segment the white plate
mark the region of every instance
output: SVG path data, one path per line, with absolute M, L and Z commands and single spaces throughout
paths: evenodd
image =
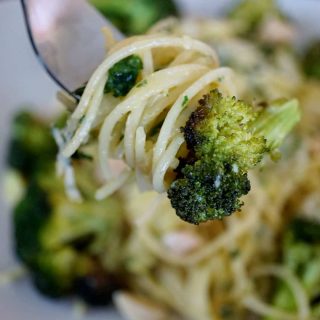
M 3 177 L 6 147 L 9 135 L 10 120 L 15 111 L 23 106 L 28 106 L 47 114 L 56 111 L 55 95 L 57 88 L 38 63 L 31 49 L 23 23 L 21 9 L 18 1 L 6 1 L 0 0 L 0 99 L 1 103 L 0 130 L 0 177 Z M 75 318 L 71 302 L 66 301 L 62 302 L 51 301 L 39 295 L 32 287 L 27 279 L 5 286 L 0 286 L 0 319 L 7 320 L 36 320 L 40 319 L 53 320 L 57 319 L 62 320 Z M 302 30 L 301 39 L 305 41 L 316 34 L 320 35 L 320 2 L 316 0 L 281 0 L 281 6 L 290 16 L 296 20 L 300 30 Z M 10 232 L 10 210 L 2 198 L 3 193 L 1 182 L 0 189 L 0 272 L 7 269 L 16 264 L 11 251 Z M 213 1 L 205 0 L 177 0 L 186 15 L 216 15 L 224 10 L 226 6 L 236 1 L 217 0 Z M 100 320 L 104 319 L 115 320 L 121 319 L 111 310 L 100 309 L 92 311 L 84 318 L 88 320 Z

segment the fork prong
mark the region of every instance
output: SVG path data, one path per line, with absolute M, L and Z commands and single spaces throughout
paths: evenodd
M 64 90 L 73 96 L 73 91 L 87 81 L 94 70 L 103 59 L 105 55 L 105 42 L 101 30 L 106 25 L 110 27 L 118 38 L 122 37 L 121 33 L 114 28 L 103 16 L 84 0 L 56 0 L 52 1 L 44 0 L 21 0 L 22 7 L 29 36 L 32 46 L 38 58 L 52 79 Z

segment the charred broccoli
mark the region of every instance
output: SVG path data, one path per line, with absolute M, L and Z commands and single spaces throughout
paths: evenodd
M 173 0 L 97 0 L 90 0 L 91 3 L 105 16 L 120 30 L 127 35 L 140 34 L 144 33 L 153 24 L 159 20 L 168 16 L 175 16 L 178 14 L 177 9 Z
M 294 273 L 298 277 L 308 296 L 314 319 L 318 318 L 320 315 L 320 226 L 319 222 L 309 220 L 305 218 L 295 218 L 292 222 L 285 234 L 283 244 L 282 263 Z M 279 283 L 273 298 L 273 304 L 277 307 L 289 311 L 296 311 L 297 308 L 294 297 L 289 288 L 282 283 Z
M 265 153 L 271 153 L 279 146 L 286 135 L 299 119 L 299 109 L 296 101 L 279 101 L 264 109 L 256 110 L 250 105 L 232 98 L 222 96 L 218 91 L 214 90 L 199 101 L 199 106 L 191 115 L 184 128 L 182 128 L 187 146 L 189 151 L 186 157 L 180 159 L 180 166 L 176 169 L 177 176 L 168 189 L 168 196 L 179 217 L 186 221 L 195 224 L 213 219 L 220 219 L 231 214 L 235 211 L 239 210 L 243 203 L 239 198 L 249 192 L 250 188 L 247 172 L 258 164 L 262 159 Z
M 121 206 L 117 196 L 111 197 L 101 202 L 94 200 L 92 193 L 95 187 L 90 179 L 85 175 L 90 170 L 84 170 L 89 160 L 74 159 L 75 165 L 79 167 L 77 178 L 80 185 L 84 185 L 82 192 L 86 195 L 86 200 L 82 203 L 75 203 L 68 199 L 64 192 L 63 182 L 54 173 L 55 155 L 51 149 L 55 150 L 54 142 L 47 124 L 36 119 L 30 114 L 24 112 L 16 117 L 13 130 L 14 135 L 13 140 L 20 143 L 22 149 L 17 149 L 11 144 L 9 156 L 9 165 L 24 177 L 26 188 L 23 198 L 15 205 L 13 217 L 13 233 L 16 253 L 19 259 L 25 264 L 29 271 L 35 286 L 44 294 L 51 297 L 59 297 L 70 294 L 79 295 L 90 304 L 105 304 L 110 302 L 111 291 L 115 288 L 113 273 L 119 262 L 119 253 L 118 246 L 114 243 L 120 243 L 123 235 L 123 218 Z M 19 163 L 12 161 L 17 151 L 22 152 L 23 160 L 33 161 L 33 167 L 23 162 Z M 36 156 L 38 152 L 43 152 L 49 150 L 47 154 Z M 104 259 L 106 252 L 109 259 Z M 29 142 L 24 146 L 24 141 Z

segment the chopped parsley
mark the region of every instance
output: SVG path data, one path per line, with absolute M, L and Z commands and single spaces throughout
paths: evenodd
M 186 107 L 187 103 L 188 105 L 189 100 L 188 96 L 184 96 L 182 103 L 182 106 L 183 108 Z
M 105 93 L 111 93 L 115 97 L 125 96 L 132 88 L 135 84 L 138 77 L 140 71 L 143 67 L 142 61 L 140 57 L 136 55 L 131 55 L 121 60 L 114 65 L 108 72 L 108 78 L 104 90 Z

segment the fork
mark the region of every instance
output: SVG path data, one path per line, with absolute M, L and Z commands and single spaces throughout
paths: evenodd
M 77 99 L 79 98 L 74 91 L 88 81 L 91 74 L 103 59 L 106 53 L 106 44 L 101 32 L 102 27 L 108 26 L 116 39 L 120 40 L 123 36 L 112 24 L 93 7 L 84 0 L 21 0 L 22 8 L 29 37 L 34 51 L 43 66 L 53 80 L 64 90 L 72 96 Z

